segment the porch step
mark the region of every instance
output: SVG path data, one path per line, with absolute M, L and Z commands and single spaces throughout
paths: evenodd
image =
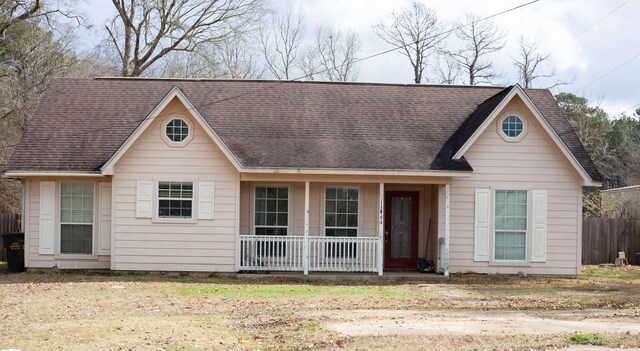
M 380 282 L 417 282 L 421 283 L 430 282 L 438 282 L 447 281 L 449 278 L 441 274 L 431 273 L 407 272 L 401 272 L 395 271 L 393 272 L 386 272 L 381 276 L 376 274 L 358 273 L 312 273 L 305 275 L 299 272 L 276 272 L 254 273 L 239 273 L 235 276 L 239 279 L 280 279 L 306 281 L 337 281 L 341 282 L 348 281 L 369 282 L 373 283 Z

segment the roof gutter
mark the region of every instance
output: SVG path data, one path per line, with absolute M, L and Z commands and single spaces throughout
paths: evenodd
M 472 175 L 473 171 L 442 171 L 432 170 L 426 171 L 404 170 L 355 169 L 341 168 L 304 168 L 284 167 L 280 168 L 258 167 L 250 167 L 246 168 L 242 168 L 241 173 L 281 174 L 296 174 L 319 175 L 359 175 L 410 176 L 441 177 L 467 177 Z
M 105 175 L 103 175 L 99 172 L 82 172 L 80 171 L 76 172 L 72 171 L 68 172 L 48 171 L 7 171 L 1 176 L 4 178 L 9 178 L 18 179 L 28 177 L 94 177 L 99 178 L 108 177 Z

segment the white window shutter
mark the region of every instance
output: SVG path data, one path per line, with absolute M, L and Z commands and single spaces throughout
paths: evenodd
M 474 261 L 489 261 L 489 238 L 490 216 L 490 189 L 476 189 L 475 194 L 475 213 L 474 246 Z
M 199 182 L 198 201 L 198 219 L 214 219 L 214 182 Z
M 152 210 L 153 188 L 153 181 L 138 181 L 137 184 L 136 207 L 136 218 L 152 218 Z
M 547 190 L 532 190 L 533 197 L 532 232 L 532 255 L 531 262 L 546 262 L 547 231 Z
M 112 183 L 99 183 L 99 240 L 98 255 L 110 255 L 111 237 L 111 212 L 112 190 Z
M 55 182 L 51 181 L 42 181 L 40 184 L 40 204 L 39 235 L 39 254 L 54 254 L 55 213 Z

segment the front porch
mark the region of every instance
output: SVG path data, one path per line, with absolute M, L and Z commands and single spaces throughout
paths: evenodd
M 306 276 L 333 273 L 367 273 L 381 276 L 387 272 L 416 272 L 420 261 L 429 263 L 435 271 L 448 276 L 448 259 L 449 187 L 447 180 L 423 179 L 424 183 L 412 182 L 375 183 L 371 181 L 330 182 L 316 181 L 279 181 L 265 180 L 241 181 L 240 221 L 241 233 L 238 239 L 237 267 L 239 272 L 302 273 Z

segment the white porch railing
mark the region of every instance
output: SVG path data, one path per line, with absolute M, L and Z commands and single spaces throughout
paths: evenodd
M 303 236 L 268 236 L 240 235 L 240 270 L 251 271 L 305 271 L 328 272 L 378 272 L 381 266 L 378 261 L 379 246 L 382 240 L 378 237 L 347 237 Z

